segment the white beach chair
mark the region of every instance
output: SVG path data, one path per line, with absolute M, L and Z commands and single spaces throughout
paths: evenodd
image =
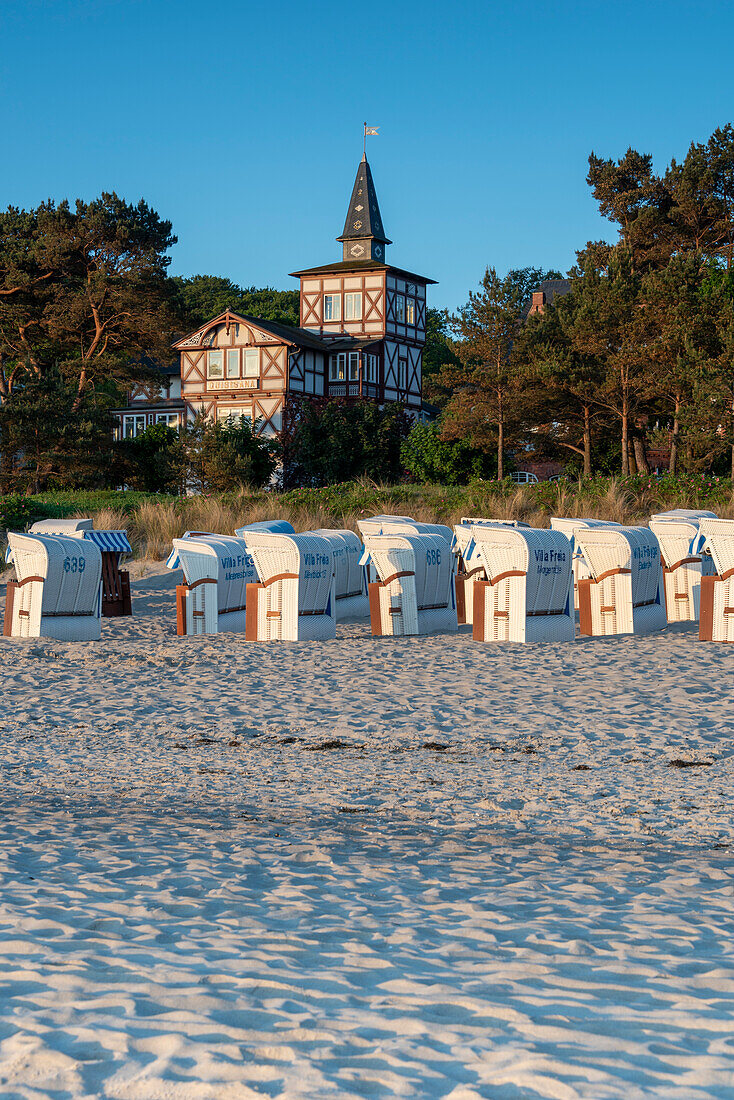
M 640 634 L 662 629 L 667 625 L 664 601 L 660 548 L 655 535 L 646 527 L 614 526 L 577 529 L 576 538 L 592 575 L 578 582 L 580 633 L 588 635 Z
M 703 554 L 703 539 L 700 532 L 700 518 L 695 516 L 683 517 L 671 514 L 662 514 L 651 519 L 649 525 L 660 544 L 666 609 L 668 621 L 698 621 L 700 612 L 701 581 L 703 575 L 714 575 L 715 569 L 710 553 Z
M 99 547 L 102 557 L 102 599 L 101 608 L 103 617 L 118 617 L 132 615 L 132 608 L 129 571 L 119 569 L 122 556 L 131 555 L 133 551 L 125 530 L 94 530 L 92 518 L 57 519 L 39 520 L 30 527 L 29 533 L 53 534 L 79 538 L 95 543 Z
M 618 527 L 622 525 L 614 521 L 577 517 L 551 517 L 550 522 L 551 529 L 559 531 L 569 539 L 572 547 L 572 563 L 574 594 L 574 606 L 577 611 L 579 607 L 578 590 L 578 584 L 580 580 L 588 579 L 591 574 L 575 535 L 576 531 L 580 529 L 586 530 L 599 527 Z
M 701 576 L 699 639 L 704 640 L 734 643 L 734 521 L 715 518 L 702 518 L 700 522 L 700 536 L 705 540 L 704 549 L 710 553 L 716 574 Z
M 366 534 L 382 534 L 383 523 L 403 523 L 414 524 L 417 522 L 410 517 L 394 515 L 376 515 L 378 516 L 368 517 L 357 521 L 357 527 L 363 539 Z
M 484 577 L 475 581 L 473 588 L 473 638 L 480 641 L 535 643 L 539 642 L 574 641 L 575 623 L 571 599 L 572 558 L 569 540 L 561 533 L 545 529 L 517 528 L 498 524 L 477 526 L 472 529 L 475 543 L 471 561 L 483 567 Z
M 199 635 L 235 631 L 245 632 L 247 585 L 258 580 L 258 575 L 244 539 L 232 536 L 200 532 L 187 532 L 182 539 L 173 539 L 173 551 L 166 564 L 171 569 L 183 568 L 185 583 L 176 588 L 177 632 L 179 636 Z
M 248 640 L 318 640 L 335 638 L 336 628 L 334 568 L 330 541 L 315 533 L 283 534 L 260 531 L 250 531 L 245 533 L 248 553 L 252 556 L 260 581 L 248 585 L 246 636 Z
M 686 520 L 699 521 L 705 518 L 717 518 L 716 513 L 708 510 L 698 509 L 672 509 L 672 510 L 656 513 L 651 516 L 652 520 L 670 519 L 677 520 Z
M 18 580 L 7 584 L 4 630 L 5 637 L 41 637 L 71 641 L 97 641 L 101 635 L 101 580 L 102 562 L 100 550 L 95 544 L 78 538 L 58 535 L 8 533 L 8 540 Z
M 453 550 L 456 561 L 456 595 L 458 624 L 473 624 L 473 589 L 476 581 L 487 579 L 482 559 L 473 556 L 476 545 L 473 536 L 472 528 L 476 526 L 480 527 L 493 526 L 529 529 L 530 525 L 518 520 L 506 519 L 490 519 L 474 517 L 462 517 L 460 523 L 454 526 Z
M 337 622 L 349 618 L 366 618 L 369 614 L 369 602 L 366 589 L 366 582 L 364 570 L 360 563 L 362 552 L 362 545 L 359 538 L 353 531 L 346 529 L 317 529 L 313 533 L 326 539 L 330 543 L 334 567 L 335 589 L 335 612 Z
M 283 520 L 265 520 L 246 525 L 235 530 L 235 536 L 243 536 L 252 531 L 263 531 L 273 533 L 293 534 L 295 529 L 290 522 Z
M 83 537 L 84 532 L 93 530 L 93 520 L 89 518 L 55 518 L 36 521 L 29 529 L 29 533 L 62 535 L 74 537 Z
M 365 550 L 361 560 L 363 565 L 369 566 L 376 579 L 368 584 L 372 636 L 420 635 L 440 631 L 455 631 L 458 626 L 456 607 L 451 543 L 442 533 L 424 533 L 365 535 Z

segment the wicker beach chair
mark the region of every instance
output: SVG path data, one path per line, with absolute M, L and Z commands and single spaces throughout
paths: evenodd
M 261 531 L 248 531 L 245 536 L 248 553 L 252 556 L 260 581 L 248 585 L 246 636 L 248 640 L 318 640 L 334 638 L 336 626 L 334 568 L 331 542 L 317 533 L 284 534 Z
M 453 550 L 456 562 L 456 595 L 458 624 L 473 624 L 473 588 L 477 580 L 487 580 L 483 562 L 474 555 L 476 545 L 473 535 L 473 527 L 497 526 L 528 529 L 529 525 L 522 521 L 509 519 L 499 519 L 493 520 L 475 517 L 462 517 L 460 523 L 454 526 Z
M 576 538 L 592 575 L 578 582 L 580 633 L 587 635 L 609 635 L 646 633 L 664 628 L 667 624 L 664 600 L 660 548 L 654 533 L 645 527 L 616 526 L 577 529 Z
M 710 552 L 703 553 L 703 538 L 700 532 L 700 517 L 691 514 L 687 518 L 679 514 L 670 513 L 651 518 L 649 526 L 660 544 L 666 610 L 668 622 L 687 621 L 698 621 L 700 612 L 701 581 L 704 575 L 714 575 L 715 569 Z
M 326 539 L 330 543 L 334 567 L 335 591 L 335 612 L 337 622 L 349 618 L 366 618 L 369 614 L 369 606 L 364 569 L 360 564 L 362 545 L 359 538 L 353 531 L 346 529 L 316 529 L 313 533 Z
M 470 561 L 483 568 L 483 576 L 473 584 L 473 638 L 479 641 L 528 643 L 574 641 L 575 625 L 571 596 L 571 546 L 563 534 L 550 530 L 487 524 L 473 527 L 474 548 Z
M 39 520 L 30 527 L 29 533 L 54 534 L 80 538 L 93 542 L 99 547 L 102 557 L 102 601 L 101 608 L 103 617 L 118 617 L 132 615 L 132 607 L 129 571 L 120 569 L 120 563 L 123 556 L 131 555 L 133 551 L 125 530 L 94 530 L 92 518 L 58 519 Z
M 8 540 L 18 580 L 8 582 L 3 635 L 10 637 L 42 637 L 60 640 L 77 641 L 99 640 L 101 633 L 101 608 L 100 604 L 102 563 L 100 550 L 94 543 L 72 536 L 8 533 Z
M 166 564 L 171 569 L 183 568 L 185 583 L 176 588 L 177 632 L 179 636 L 211 634 L 223 632 L 244 632 L 246 624 L 246 596 L 248 584 L 259 580 L 254 563 L 243 538 L 213 533 L 189 531 L 182 538 L 173 540 L 173 551 Z
M 383 533 L 382 528 L 385 523 L 403 523 L 414 524 L 417 522 L 410 517 L 393 515 L 376 515 L 378 516 L 368 517 L 357 521 L 357 526 L 363 541 L 366 534 L 374 535 Z
M 451 542 L 441 533 L 408 533 L 365 535 L 365 549 L 361 563 L 369 567 L 375 579 L 368 584 L 372 635 L 377 636 L 416 635 L 444 631 L 455 631 L 458 626 L 456 607 Z
M 612 521 L 579 517 L 551 517 L 550 522 L 551 529 L 559 531 L 569 539 L 572 549 L 572 564 L 574 595 L 574 606 L 577 611 L 579 607 L 578 586 L 579 581 L 590 578 L 591 572 L 585 560 L 576 536 L 575 532 L 580 529 L 586 530 L 599 527 L 620 527 L 619 523 Z
M 734 521 L 715 518 L 701 518 L 700 523 L 700 535 L 704 542 L 703 549 L 710 553 L 716 573 L 701 577 L 699 638 L 703 640 L 734 643 Z
M 293 534 L 295 530 L 293 526 L 290 522 L 283 520 L 264 520 L 240 527 L 235 530 L 235 535 L 240 536 L 245 536 L 248 532 L 261 531 L 275 533 Z

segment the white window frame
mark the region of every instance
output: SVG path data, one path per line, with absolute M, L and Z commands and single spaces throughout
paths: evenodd
M 322 316 L 324 322 L 332 322 L 341 321 L 341 294 L 323 294 L 323 311 Z
M 238 348 L 233 349 L 226 349 L 225 362 L 225 371 L 227 379 L 238 379 L 240 376 L 240 353 Z M 230 369 L 233 363 L 234 369 Z
M 347 357 L 345 352 L 331 354 L 329 365 L 329 382 L 345 382 L 347 370 Z
M 349 382 L 359 382 L 359 352 L 350 352 L 348 355 L 348 378 Z
M 395 300 L 395 314 L 397 323 L 405 323 L 405 299 L 404 295 L 397 294 Z
M 163 423 L 171 427 L 178 427 L 180 423 L 180 418 L 178 413 L 156 413 L 155 423 Z
M 242 376 L 245 378 L 259 378 L 260 374 L 260 350 L 257 348 L 246 348 L 243 353 Z
M 220 380 L 224 378 L 224 353 L 223 349 L 215 349 L 207 352 L 207 379 Z M 218 364 L 215 357 L 219 357 Z
M 415 325 L 416 311 L 416 301 L 412 298 L 406 298 L 406 323 L 413 326 Z
M 407 358 L 398 357 L 398 390 L 402 391 L 406 391 L 407 387 L 407 365 L 408 363 Z
M 377 384 L 378 376 L 378 356 L 373 353 L 367 353 L 366 358 L 365 374 L 364 377 L 366 382 L 370 384 Z
M 346 292 L 344 295 L 344 320 L 349 321 L 362 320 L 362 292 Z
M 146 418 L 145 414 L 123 414 L 123 420 L 122 431 L 124 439 L 134 439 L 146 429 Z M 130 422 L 132 423 L 132 432 L 128 433 L 127 427 Z
M 252 425 L 252 406 L 240 406 L 218 405 L 216 411 L 216 417 L 218 422 L 226 423 L 230 419 L 235 422 L 239 422 L 240 417 L 244 416 Z

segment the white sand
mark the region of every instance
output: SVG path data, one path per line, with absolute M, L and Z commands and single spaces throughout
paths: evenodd
M 571 646 L 495 647 L 476 645 L 469 635 L 373 641 L 365 624 L 340 626 L 336 642 L 260 645 L 231 634 L 202 640 L 175 638 L 174 575 L 154 570 L 135 585 L 134 620 L 105 620 L 100 644 L 2 641 L 2 783 L 0 795 L 0 1091 L 1 1100 L 110 1097 L 122 1100 L 238 1100 L 249 1097 L 450 1097 L 455 1100 L 734 1098 L 734 933 L 732 759 L 734 648 L 702 643 L 687 625 L 641 639 L 583 639 Z M 698 767 L 668 767 L 672 760 L 700 761 Z

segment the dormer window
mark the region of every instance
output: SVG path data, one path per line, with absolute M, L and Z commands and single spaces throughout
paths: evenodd
M 341 295 L 326 294 L 323 299 L 323 318 L 324 322 L 339 321 L 341 318 Z

